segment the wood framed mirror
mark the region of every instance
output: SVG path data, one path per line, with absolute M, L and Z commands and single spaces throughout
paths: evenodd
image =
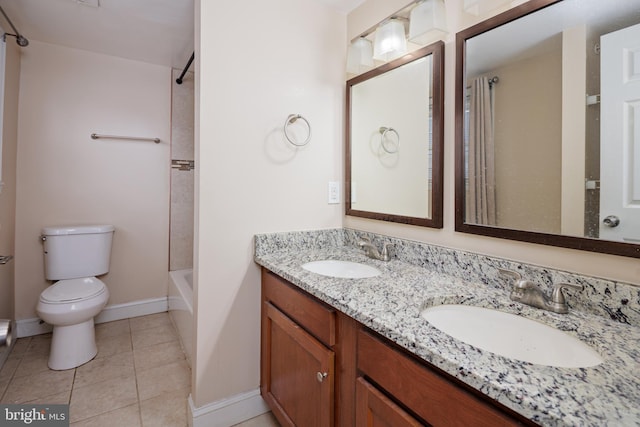
M 346 215 L 442 229 L 443 165 L 443 109 L 444 43 L 436 42 L 347 81 L 346 90 L 346 180 L 345 190 Z
M 624 256 L 640 258 L 640 87 L 640 6 L 627 0 L 532 0 L 458 33 L 456 37 L 456 197 L 455 230 L 461 232 Z

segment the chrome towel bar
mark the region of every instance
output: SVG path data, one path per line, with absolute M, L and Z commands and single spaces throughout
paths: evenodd
M 132 140 L 147 141 L 151 141 L 157 144 L 161 142 L 160 138 L 135 137 L 124 136 L 108 135 L 104 135 L 93 133 L 91 135 L 92 140 L 93 139 L 121 139 Z

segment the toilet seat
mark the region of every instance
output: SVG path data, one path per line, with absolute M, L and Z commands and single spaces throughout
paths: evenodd
M 39 299 L 43 302 L 54 304 L 62 304 L 77 301 L 90 299 L 104 293 L 107 289 L 104 283 L 95 277 L 88 277 L 86 278 L 80 278 L 61 280 L 57 282 L 43 291 Z

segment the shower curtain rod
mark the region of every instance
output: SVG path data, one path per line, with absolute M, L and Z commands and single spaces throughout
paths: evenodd
M 184 75 L 185 75 L 188 69 L 194 60 L 195 52 L 193 52 L 189 60 L 188 61 L 187 65 L 186 65 L 178 79 L 176 79 L 176 83 L 178 84 L 182 84 Z
M 15 33 L 16 34 L 7 33 L 5 32 L 1 38 L 6 42 L 6 36 L 8 35 L 16 37 L 16 43 L 21 47 L 26 47 L 29 43 L 28 39 L 21 34 L 16 28 L 12 22 L 2 8 L 0 6 L 0 11 Z

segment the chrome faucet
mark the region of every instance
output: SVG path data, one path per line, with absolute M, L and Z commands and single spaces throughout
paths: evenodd
M 393 256 L 393 243 L 387 243 L 383 245 L 382 252 L 379 252 L 377 248 L 373 245 L 368 237 L 363 237 L 358 243 L 358 245 L 365 253 L 368 257 L 379 260 L 384 261 L 389 261 Z
M 505 276 L 510 277 L 516 281 L 510 295 L 511 300 L 542 309 L 557 313 L 564 314 L 568 313 L 568 307 L 562 289 L 565 288 L 570 288 L 578 290 L 582 290 L 583 286 L 579 285 L 564 283 L 555 284 L 550 298 L 533 282 L 523 279 L 521 275 L 514 271 L 502 269 L 498 269 L 499 273 Z

